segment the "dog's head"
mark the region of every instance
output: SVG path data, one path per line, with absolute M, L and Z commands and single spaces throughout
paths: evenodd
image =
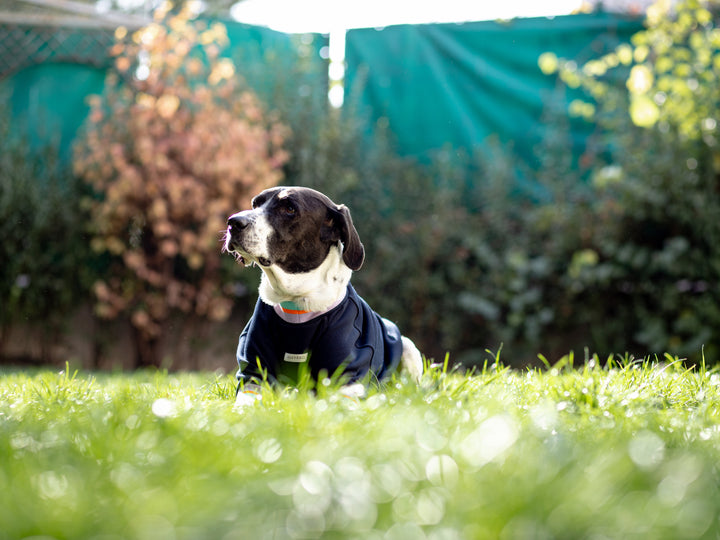
M 224 248 L 234 254 L 244 265 L 256 263 L 265 271 L 277 266 L 284 274 L 302 274 L 311 272 L 325 263 L 331 248 L 338 248 L 342 254 L 342 261 L 350 270 L 358 270 L 362 265 L 364 258 L 364 249 L 346 206 L 336 204 L 320 192 L 305 187 L 278 187 L 263 191 L 252 200 L 252 209 L 229 216 Z

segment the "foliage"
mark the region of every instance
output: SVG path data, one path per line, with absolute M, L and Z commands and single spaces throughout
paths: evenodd
M 128 36 L 121 28 L 112 51 L 117 71 L 108 77 L 105 93 L 93 101 L 84 139 L 76 145 L 75 171 L 99 193 L 97 198 L 89 201 L 93 226 L 93 248 L 114 258 L 109 277 L 95 283 L 98 315 L 112 319 L 122 313 L 129 314 L 136 332 L 140 363 L 158 364 L 157 340 L 172 309 L 220 321 L 231 313 L 230 296 L 222 292 L 220 240 L 227 216 L 248 205 L 253 194 L 280 181 L 286 154 L 282 147 L 288 130 L 264 111 L 255 95 L 243 86 L 232 61 L 219 55 L 228 41 L 222 24 L 195 22 L 185 8 L 176 14 L 155 13 L 157 22 Z
M 614 52 L 580 66 L 544 55 L 540 60 L 541 68 L 551 74 L 558 66 L 561 79 L 571 88 L 583 88 L 593 102 L 575 102 L 574 110 L 596 121 L 601 129 L 599 137 L 606 155 L 595 155 L 594 191 L 591 215 L 599 224 L 586 247 L 592 259 L 566 277 L 575 302 L 596 307 L 584 315 L 599 341 L 648 351 L 667 350 L 687 356 L 697 355 L 704 346 L 705 357 L 714 362 L 720 360 L 716 330 L 720 324 L 718 281 L 720 274 L 720 198 L 719 191 L 720 157 L 716 139 L 720 45 L 716 2 L 704 3 L 692 0 L 678 4 L 673 12 L 664 12 L 660 2 L 648 11 L 647 29 L 633 36 L 631 45 L 621 45 Z
M 647 10 L 646 29 L 633 36 L 631 45 L 623 45 L 611 53 L 587 63 L 578 70 L 565 64 L 560 76 L 572 87 L 584 86 L 607 113 L 607 99 L 615 105 L 618 98 L 611 74 L 619 68 L 629 95 L 628 113 L 636 126 L 649 128 L 655 126 L 663 131 L 674 130 L 680 138 L 704 141 L 710 147 L 716 147 L 718 87 L 720 72 L 720 30 L 717 26 L 720 4 L 716 1 L 684 0 L 671 8 L 668 2 L 658 2 Z
M 46 355 L 53 339 L 67 321 L 67 315 L 88 295 L 92 274 L 93 260 L 84 231 L 86 215 L 79 206 L 83 195 L 82 186 L 72 178 L 71 172 L 57 162 L 57 152 L 52 146 L 31 151 L 20 133 L 10 133 L 9 124 L 3 114 L 0 121 L 0 250 L 0 354 L 9 337 L 10 328 L 17 324 L 31 323 L 43 329 L 43 348 Z
M 620 45 L 614 52 L 580 66 L 547 54 L 539 58 L 540 67 L 550 75 L 559 68 L 559 76 L 571 91 L 585 90 L 592 101 L 573 100 L 569 113 L 593 120 L 599 128 L 578 163 L 572 163 L 566 149 L 572 144 L 563 134 L 562 117 L 549 118 L 559 128 L 538 148 L 539 168 L 531 174 L 547 192 L 519 213 L 499 206 L 497 239 L 508 242 L 503 249 L 487 252 L 484 261 L 497 261 L 501 268 L 483 274 L 492 286 L 468 282 L 461 306 L 496 324 L 494 334 L 517 351 L 517 344 L 557 352 L 559 347 L 586 347 L 606 353 L 624 350 L 640 354 L 664 350 L 688 357 L 720 361 L 716 330 L 720 324 L 720 300 L 716 286 L 720 272 L 720 198 L 718 194 L 718 156 L 715 139 L 718 57 L 716 21 L 700 3 L 680 4 L 672 17 L 650 10 L 647 30 L 634 35 L 631 45 Z M 524 170 L 508 181 L 521 187 Z M 494 245 L 479 234 L 481 248 Z
M 605 340 L 623 338 L 627 346 L 647 351 L 665 349 L 690 357 L 697 357 L 702 349 L 708 361 L 717 362 L 720 357 L 715 331 L 720 323 L 719 298 L 716 285 L 720 269 L 720 199 L 717 194 L 717 175 L 708 169 L 709 153 L 695 144 L 695 152 L 678 143 L 678 139 L 655 131 L 643 133 L 629 126 L 628 134 L 634 138 L 629 149 L 641 155 L 655 156 L 652 160 L 618 159 L 609 186 L 601 172 L 595 179 L 602 185 L 597 196 L 610 211 L 604 217 L 605 225 L 594 238 L 595 259 L 574 276 L 573 289 L 582 303 L 603 299 L 604 312 L 619 324 L 620 336 L 605 330 Z M 705 164 L 696 168 L 697 161 Z
M 68 372 L 4 373 L 0 383 L 0 477 L 7 489 L 0 510 L 0 538 L 50 537 L 59 538 L 125 537 L 244 538 L 250 530 L 256 538 L 550 538 L 623 537 L 630 535 L 663 539 L 716 537 L 720 504 L 718 408 L 720 376 L 703 368 L 685 370 L 673 357 L 663 363 L 612 360 L 604 367 L 593 357 L 580 369 L 571 369 L 571 356 L 544 370 L 510 371 L 495 363 L 473 376 L 447 372 L 440 366 L 432 367 L 419 387 L 399 379 L 384 392 L 372 391 L 365 400 L 344 399 L 332 386 L 319 388 L 317 395 L 297 389 L 263 389 L 263 401 L 241 411 L 232 411 L 233 379 L 206 374 L 169 376 L 165 374 L 93 375 Z

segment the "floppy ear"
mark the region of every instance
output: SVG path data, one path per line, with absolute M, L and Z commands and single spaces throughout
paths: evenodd
M 364 247 L 353 224 L 349 209 L 344 205 L 338 205 L 333 208 L 328 209 L 328 217 L 331 222 L 332 231 L 331 238 L 333 242 L 341 241 L 344 247 L 343 254 L 343 260 L 348 267 L 355 271 L 360 269 L 364 260 Z

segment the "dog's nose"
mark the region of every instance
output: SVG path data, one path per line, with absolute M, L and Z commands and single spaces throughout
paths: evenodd
M 251 222 L 250 218 L 245 215 L 239 213 L 233 215 L 229 217 L 227 223 L 230 229 L 237 231 L 244 229 L 249 226 Z

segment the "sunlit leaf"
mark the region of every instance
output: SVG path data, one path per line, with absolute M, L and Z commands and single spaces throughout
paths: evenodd
M 658 107 L 650 98 L 645 95 L 633 95 L 629 110 L 631 118 L 634 124 L 640 127 L 651 127 L 658 121 L 660 114 Z
M 627 88 L 634 94 L 644 94 L 648 92 L 654 83 L 654 77 L 650 68 L 646 65 L 636 65 L 631 70 L 627 83 Z
M 547 52 L 540 55 L 538 59 L 538 64 L 541 70 L 545 75 L 549 75 L 555 73 L 559 66 L 558 57 L 553 53 Z

